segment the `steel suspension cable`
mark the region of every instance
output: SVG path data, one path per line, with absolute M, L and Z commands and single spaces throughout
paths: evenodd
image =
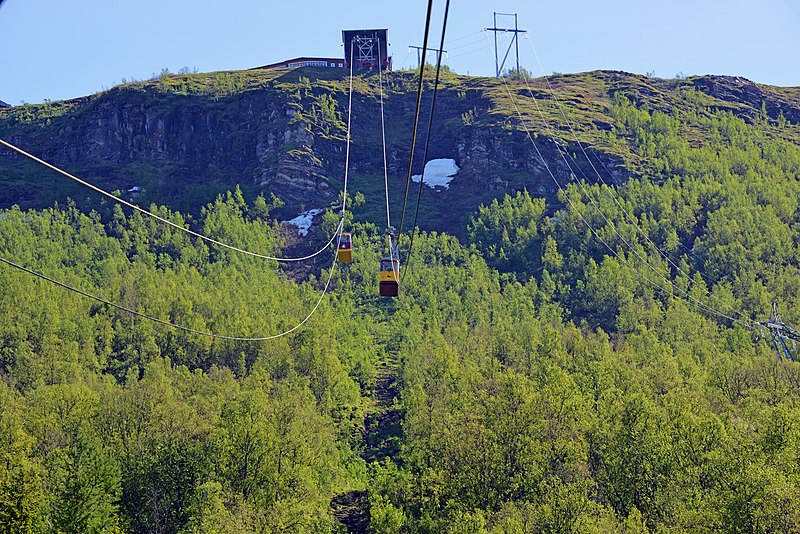
M 393 259 L 393 248 L 390 209 L 388 174 L 388 166 L 385 129 L 384 94 L 382 71 L 382 59 L 380 51 L 380 41 L 378 41 L 378 66 L 379 82 L 380 104 L 381 128 L 383 159 L 386 210 L 387 230 L 387 238 L 390 260 Z M 399 277 L 393 261 L 392 266 L 396 281 Z
M 427 49 L 433 2 L 433 0 L 428 0 L 426 19 L 423 42 L 422 53 L 422 60 L 419 66 L 416 106 L 412 131 L 411 148 L 409 158 L 408 170 L 406 179 L 404 196 L 401 217 L 401 221 L 398 232 L 398 236 L 402 233 L 405 217 L 408 196 L 412 173 L 413 159 L 415 148 L 417 134 L 418 122 L 420 112 L 423 83 L 423 77 L 426 63 L 425 58 L 427 54 Z
M 343 198 L 341 212 L 341 220 L 343 221 L 345 214 L 347 198 L 347 190 L 349 170 L 350 147 L 351 135 L 352 100 L 353 90 L 353 71 L 354 65 L 353 56 L 354 44 L 352 39 L 351 42 L 350 66 L 349 81 L 348 112 L 348 117 L 346 135 L 346 153 L 343 192 Z
M 343 204 L 340 219 L 333 236 L 323 248 L 311 255 L 300 258 L 280 258 L 254 253 L 213 239 L 188 229 L 117 197 L 94 185 L 82 180 L 51 164 L 1 139 L 0 144 L 115 201 L 174 228 L 221 247 L 252 256 L 275 261 L 298 261 L 315 257 L 329 247 L 341 231 L 344 217 L 349 169 L 350 130 L 351 120 L 353 76 L 352 64 L 351 63 L 347 137 L 347 153 L 345 167 Z M 269 336 L 249 337 L 222 335 L 178 325 L 115 303 L 59 281 L 1 257 L 0 262 L 73 292 L 139 317 L 176 329 L 212 338 L 236 341 L 264 341 L 278 338 L 289 334 L 300 328 L 314 315 L 328 291 L 337 262 L 335 256 L 322 294 L 309 314 L 295 326 L 281 333 Z
M 425 144 L 423 154 L 423 168 L 421 172 L 414 217 L 411 229 L 409 248 L 401 281 L 404 280 L 409 268 L 419 212 L 421 195 L 423 188 L 426 167 L 431 135 L 440 74 L 441 63 L 443 54 L 440 51 L 437 55 L 437 62 L 427 131 Z M 441 40 L 439 50 L 443 50 L 449 11 L 450 0 L 446 0 L 442 29 Z
M 388 167 L 386 141 L 385 128 L 384 99 L 384 93 L 382 71 L 382 60 L 380 50 L 380 43 L 378 40 L 378 65 L 379 83 L 380 105 L 381 128 L 381 132 L 383 156 L 383 165 L 385 188 L 386 214 L 387 220 L 387 229 L 391 226 L 388 177 Z

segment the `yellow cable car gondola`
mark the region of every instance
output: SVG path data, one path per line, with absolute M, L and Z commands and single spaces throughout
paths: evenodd
M 399 260 L 394 257 L 385 257 L 380 260 L 380 267 L 379 290 L 381 296 L 392 297 L 398 297 L 399 282 L 398 278 L 399 268 Z
M 350 233 L 341 233 L 339 235 L 337 251 L 337 261 L 344 263 L 348 263 L 352 262 L 352 239 Z

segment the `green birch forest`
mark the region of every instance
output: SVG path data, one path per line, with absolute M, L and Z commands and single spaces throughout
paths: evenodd
M 632 175 L 623 183 L 607 185 L 575 175 L 554 196 L 523 187 L 503 192 L 467 214 L 458 232 L 428 226 L 417 234 L 397 300 L 378 297 L 377 264 L 387 245 L 378 215 L 383 198 L 353 182 L 345 227 L 354 234 L 354 262 L 335 265 L 333 248 L 302 273 L 210 245 L 97 196 L 93 210 L 70 200 L 28 209 L 15 206 L 0 211 L 0 257 L 112 302 L 187 328 L 239 337 L 273 336 L 300 323 L 316 305 L 330 276 L 329 290 L 308 322 L 290 335 L 262 342 L 217 339 L 163 326 L 67 290 L 2 263 L 0 267 L 0 533 L 159 533 L 328 532 L 491 533 L 800 532 L 800 363 L 781 359 L 750 321 L 766 321 L 775 301 L 787 325 L 800 326 L 800 125 L 762 109 L 751 116 L 709 106 L 700 92 L 680 87 L 669 93 L 680 105 L 663 107 L 618 90 L 599 101 L 609 128 L 586 129 L 579 107 L 564 103 L 585 145 L 618 156 Z M 249 251 L 280 255 L 287 250 L 287 232 L 275 216 L 281 202 L 232 184 L 198 210 L 184 212 L 156 203 L 145 207 L 177 224 Z M 504 115 L 507 129 L 521 129 L 502 85 L 488 80 L 494 116 Z M 339 222 L 334 201 L 304 245 L 311 251 L 325 244 Z M 522 116 L 534 118 L 531 99 L 521 95 Z M 4 129 L 23 120 L 6 111 Z M 450 86 L 473 79 L 451 75 Z M 46 173 L 40 182 L 61 180 Z

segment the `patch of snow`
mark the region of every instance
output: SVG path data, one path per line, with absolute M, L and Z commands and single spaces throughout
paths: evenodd
M 296 226 L 298 230 L 298 234 L 305 237 L 308 233 L 314 218 L 325 210 L 321 209 L 312 209 L 301 213 L 294 218 L 284 222 Z
M 450 183 L 459 169 L 454 159 L 435 159 L 430 161 L 425 165 L 424 174 L 424 184 L 432 188 L 441 187 L 448 190 Z M 412 180 L 418 183 L 421 179 L 421 175 L 413 175 Z
M 128 190 L 129 193 L 137 193 L 141 191 L 143 189 L 139 186 L 134 186 L 129 189 Z

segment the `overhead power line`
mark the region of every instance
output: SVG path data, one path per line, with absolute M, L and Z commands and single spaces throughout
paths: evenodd
M 469 34 L 463 35 L 462 36 L 448 39 L 448 43 L 453 43 L 458 42 L 474 37 L 474 36 L 482 34 L 484 30 L 479 30 Z
M 555 175 L 540 151 L 529 129 L 507 80 L 502 76 L 504 85 L 526 135 L 544 166 L 547 172 L 560 191 L 564 193 L 569 205 L 595 237 L 599 241 L 608 249 L 611 254 L 625 264 L 643 280 L 653 287 L 662 291 L 667 290 L 647 277 L 626 259 L 621 256 L 598 232 L 576 207 L 572 201 L 571 197 Z M 655 272 L 659 279 L 666 282 L 677 292 L 686 294 L 686 299 L 677 295 L 673 294 L 674 297 L 700 309 L 749 328 L 753 327 L 752 321 L 738 319 L 702 303 L 677 286 L 669 279 L 658 273 L 618 231 L 613 229 L 631 251 L 636 256 Z M 572 175 L 572 168 L 559 150 L 558 152 Z M 534 99 L 544 124 L 548 124 L 544 115 Z M 605 215 L 598 210 L 601 216 Z
M 389 200 L 388 169 L 388 165 L 385 128 L 384 97 L 383 75 L 382 72 L 383 68 L 380 50 L 380 42 L 377 48 L 378 54 L 378 66 L 380 97 L 381 136 L 382 142 L 383 168 L 384 173 L 385 191 L 387 225 L 387 229 L 391 227 L 391 222 Z
M 537 51 L 531 39 L 526 34 L 535 57 L 553 99 L 571 134 L 572 139 L 577 145 L 596 176 L 603 185 L 611 198 L 631 224 L 636 232 L 644 238 L 646 242 L 678 272 L 686 277 L 690 285 L 694 283 L 693 278 L 671 259 L 668 254 L 659 247 L 639 225 L 634 217 L 625 207 L 614 192 L 612 187 L 605 181 L 589 156 L 583 145 L 580 141 L 565 111 L 561 101 L 558 97 L 549 79 L 545 72 Z M 556 130 L 551 128 L 538 104 L 529 83 L 528 77 L 522 73 L 522 78 L 526 86 L 529 95 L 533 101 L 544 123 L 545 127 L 554 139 L 557 138 Z M 708 296 L 727 311 L 739 316 L 749 321 L 745 315 L 706 290 Z M 582 183 L 578 182 L 585 195 L 607 223 L 608 219 L 600 209 L 596 202 Z M 618 236 L 625 241 L 619 232 L 615 225 L 611 225 Z M 562 159 L 572 171 L 563 153 L 559 151 Z M 570 156 L 575 163 L 576 168 L 580 169 L 575 159 Z

